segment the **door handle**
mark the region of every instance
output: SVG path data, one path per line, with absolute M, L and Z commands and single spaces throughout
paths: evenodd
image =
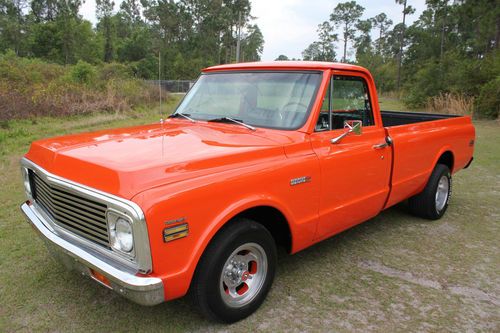
M 374 150 L 375 149 L 383 149 L 389 146 L 390 145 L 386 142 L 383 143 L 379 144 L 377 144 L 372 146 Z

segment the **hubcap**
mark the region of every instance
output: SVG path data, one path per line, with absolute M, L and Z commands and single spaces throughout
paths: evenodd
M 435 200 L 436 204 L 436 209 L 439 214 L 444 207 L 448 199 L 449 193 L 449 181 L 448 177 L 445 175 L 440 178 L 436 192 Z
M 251 302 L 259 293 L 264 283 L 267 273 L 268 264 L 267 260 L 267 256 L 263 248 L 259 245 L 255 243 L 247 243 L 234 250 L 227 260 L 223 267 L 220 278 L 220 292 L 223 300 L 229 307 L 241 307 Z

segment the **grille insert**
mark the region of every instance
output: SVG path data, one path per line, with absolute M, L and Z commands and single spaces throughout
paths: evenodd
M 109 239 L 106 220 L 106 215 L 107 205 L 70 192 L 62 187 L 48 183 L 38 176 L 34 172 L 30 171 L 30 176 L 34 199 L 58 226 L 100 245 L 109 248 Z

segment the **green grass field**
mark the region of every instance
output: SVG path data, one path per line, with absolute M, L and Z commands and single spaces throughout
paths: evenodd
M 293 256 L 280 255 L 275 283 L 266 301 L 255 315 L 229 327 L 207 321 L 195 312 L 187 298 L 149 308 L 133 304 L 91 281 L 65 269 L 52 259 L 41 241 L 22 217 L 18 207 L 24 199 L 18 164 L 20 158 L 34 139 L 67 133 L 153 122 L 159 119 L 158 110 L 143 110 L 135 113 L 115 115 L 100 115 L 59 119 L 43 118 L 2 123 L 0 130 L 0 181 L 1 185 L 0 204 L 0 332 L 118 332 L 131 331 L 158 332 L 164 331 L 231 332 L 373 331 L 378 332 L 408 331 L 437 332 L 499 332 L 500 325 L 500 123 L 493 121 L 477 121 L 477 149 L 472 167 L 454 176 L 454 191 L 450 206 L 444 218 L 434 223 L 408 215 L 404 203 L 363 224 Z M 166 108 L 171 109 L 176 100 L 171 100 Z

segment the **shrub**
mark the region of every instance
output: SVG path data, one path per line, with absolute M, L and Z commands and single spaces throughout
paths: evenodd
M 71 69 L 70 74 L 70 76 L 73 82 L 78 83 L 88 84 L 92 82 L 95 76 L 95 71 L 94 66 L 84 61 L 80 61 Z
M 103 65 L 99 70 L 98 76 L 99 75 L 99 80 L 125 79 L 129 79 L 133 76 L 133 72 L 130 67 L 123 64 L 117 63 L 109 63 Z
M 141 80 L 133 78 L 128 67 L 118 64 L 108 64 L 100 66 L 94 66 L 82 61 L 72 67 L 46 63 L 42 61 L 23 58 L 19 58 L 10 53 L 5 55 L 0 55 L 0 115 L 0 121 L 15 118 L 24 118 L 34 116 L 54 116 L 78 114 L 100 111 L 120 112 L 137 106 L 144 105 L 156 104 L 158 95 L 157 89 Z
M 428 112 L 445 114 L 468 115 L 473 116 L 474 110 L 474 98 L 461 94 L 443 93 L 437 96 L 429 98 L 427 102 L 426 109 Z
M 480 93 L 476 101 L 475 107 L 478 115 L 489 118 L 500 118 L 500 75 L 496 79 L 492 80 L 486 84 L 481 88 Z

